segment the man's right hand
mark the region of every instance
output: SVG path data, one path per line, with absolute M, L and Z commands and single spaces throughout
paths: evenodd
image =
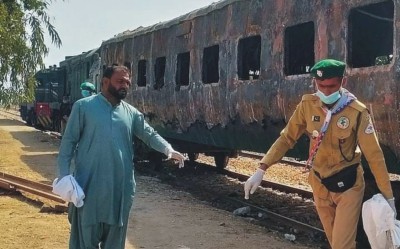
M 258 168 L 256 172 L 245 182 L 244 189 L 245 195 L 245 199 L 249 199 L 249 194 L 253 194 L 261 183 L 264 175 L 265 174 L 265 170 Z

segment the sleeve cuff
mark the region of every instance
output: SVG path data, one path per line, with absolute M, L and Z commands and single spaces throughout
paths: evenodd
M 164 154 L 169 158 L 167 159 L 171 158 L 171 155 L 174 150 L 170 144 L 169 146 L 165 147 L 164 152 Z

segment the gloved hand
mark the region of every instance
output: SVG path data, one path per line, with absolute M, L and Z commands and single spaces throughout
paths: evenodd
M 265 170 L 258 168 L 256 172 L 245 182 L 244 189 L 245 195 L 245 199 L 249 199 L 249 194 L 253 194 L 257 188 L 261 183 L 262 180 L 265 173 Z
M 396 220 L 397 214 L 397 213 L 395 205 L 395 199 L 394 197 L 390 199 L 387 199 L 388 204 L 389 204 L 392 209 L 394 213 L 394 217 Z
M 178 161 L 179 163 L 179 168 L 183 168 L 184 166 L 184 164 L 185 156 L 184 156 L 179 152 L 172 149 L 170 152 L 169 150 L 168 159 L 172 159 L 171 158 Z

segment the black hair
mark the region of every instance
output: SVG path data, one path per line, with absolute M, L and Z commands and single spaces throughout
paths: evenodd
M 105 77 L 110 79 L 114 73 L 114 72 L 119 71 L 124 71 L 130 74 L 130 73 L 129 69 L 125 66 L 123 66 L 116 64 L 112 64 L 112 66 L 109 66 L 105 68 L 103 74 L 103 78 Z

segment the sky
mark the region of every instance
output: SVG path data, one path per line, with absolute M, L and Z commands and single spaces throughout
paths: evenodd
M 99 47 L 102 41 L 107 40 L 117 34 L 127 30 L 132 30 L 140 26 L 146 27 L 161 22 L 170 20 L 192 11 L 209 5 L 214 2 L 218 2 L 220 0 L 112 0 L 56 0 L 51 3 L 48 9 L 48 13 L 62 41 L 62 46 L 59 48 L 53 45 L 48 37 L 46 37 L 46 44 L 50 50 L 48 55 L 44 61 L 47 68 L 50 65 L 57 65 L 67 56 L 76 55 L 90 50 Z

